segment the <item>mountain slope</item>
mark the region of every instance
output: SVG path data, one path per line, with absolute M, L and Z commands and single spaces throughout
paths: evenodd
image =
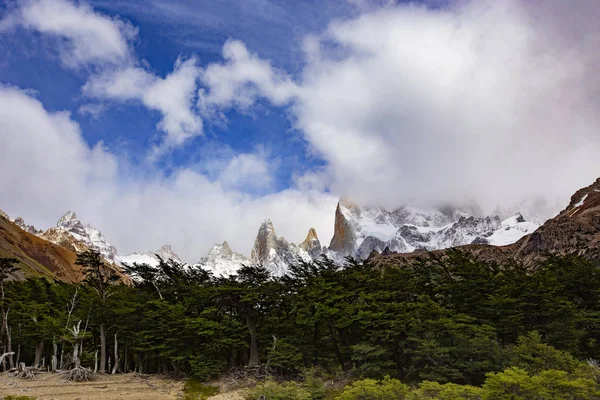
M 71 282 L 79 282 L 83 277 L 80 266 L 75 265 L 76 254 L 69 250 L 40 238 L 24 230 L 0 214 L 0 257 L 6 257 L 17 258 L 19 270 L 15 277 L 19 279 L 30 277 L 43 277 L 52 280 L 56 279 Z

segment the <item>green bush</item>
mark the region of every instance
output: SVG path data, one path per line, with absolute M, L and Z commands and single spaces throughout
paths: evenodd
M 304 371 L 302 375 L 304 380 L 303 387 L 308 390 L 313 400 L 320 400 L 325 398 L 327 392 L 324 381 L 320 375 L 321 371 L 316 368 L 311 368 Z
M 378 381 L 371 379 L 366 379 L 352 383 L 335 400 L 399 400 L 406 399 L 410 391 L 409 387 L 398 380 L 386 376 L 382 381 Z
M 451 383 L 443 384 L 437 382 L 423 381 L 413 395 L 413 400 L 423 400 L 427 399 L 446 400 L 478 400 L 482 399 L 483 391 L 481 388 L 467 385 L 459 385 Z
M 0 399 L 9 400 L 36 400 L 36 398 L 31 396 L 18 396 L 10 395 L 3 398 L 0 398 Z
M 194 378 L 190 378 L 185 383 L 183 391 L 184 395 L 183 400 L 205 400 L 219 392 L 219 388 L 217 387 L 203 384 L 202 382 Z
M 521 368 L 530 373 L 536 374 L 542 371 L 552 369 L 573 372 L 583 364 L 577 360 L 570 354 L 566 352 L 558 350 L 553 347 L 542 342 L 542 339 L 538 332 L 534 331 L 519 337 L 516 345 L 510 352 L 510 358 L 509 365 Z
M 264 383 L 259 385 L 247 393 L 245 397 L 248 400 L 313 400 L 309 390 L 305 388 L 300 384 L 295 382 L 285 382 L 280 384 L 270 380 Z
M 536 375 L 531 376 L 524 369 L 513 367 L 499 373 L 490 373 L 483 387 L 484 391 L 483 400 L 535 400 L 539 399 L 566 400 L 600 399 L 600 388 L 596 382 L 590 379 L 572 376 L 565 371 L 549 370 L 543 371 Z

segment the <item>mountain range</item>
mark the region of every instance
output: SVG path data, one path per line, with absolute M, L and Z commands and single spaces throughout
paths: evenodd
M 600 258 L 600 178 L 594 184 L 575 193 L 566 209 L 542 225 L 535 221 L 528 221 L 520 212 L 502 220 L 498 215 L 482 216 L 476 208 L 459 208 L 423 209 L 407 205 L 388 211 L 380 207 L 362 207 L 346 199 L 340 200 L 335 211 L 334 234 L 328 246 L 322 246 L 315 230 L 310 228 L 304 241 L 296 245 L 277 235 L 273 223 L 267 219 L 260 225 L 250 257 L 234 252 L 226 241 L 213 246 L 205 256 L 189 266 L 206 269 L 218 276 L 231 276 L 243 265 L 263 265 L 275 276 L 285 275 L 288 265 L 300 259 L 308 262 L 324 255 L 340 263 L 347 257 L 370 258 L 380 263 L 405 263 L 433 254 L 445 254 L 445 249 L 457 247 L 480 257 L 501 260 L 512 258 L 532 262 L 546 254 L 575 252 L 591 258 Z M 106 261 L 116 268 L 125 263 L 146 263 L 157 266 L 159 258 L 181 261 L 170 245 L 166 245 L 157 250 L 121 255 L 99 230 L 79 220 L 74 212 L 69 211 L 58 220 L 56 226 L 40 231 L 20 217 L 12 219 L 0 210 L 0 256 L 9 255 L 20 260 L 22 265 L 20 276 L 43 275 L 71 281 L 81 279 L 79 268 L 74 266 L 75 254 L 90 249 L 98 251 Z

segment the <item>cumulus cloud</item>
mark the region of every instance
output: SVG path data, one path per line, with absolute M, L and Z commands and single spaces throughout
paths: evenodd
M 245 181 L 268 179 L 267 166 L 260 152 L 232 156 L 215 172 L 218 179 L 211 179 L 205 174 L 189 168 L 182 168 L 167 176 L 157 170 L 139 169 L 114 156 L 100 145 L 90 148 L 82 138 L 79 126 L 64 112 L 50 113 L 32 94 L 15 88 L 0 87 L 0 143 L 0 179 L 3 183 L 0 200 L 3 209 L 11 216 L 21 215 L 39 228 L 50 227 L 59 217 L 58 210 L 75 210 L 81 219 L 101 229 L 104 235 L 117 246 L 121 254 L 155 249 L 169 242 L 185 261 L 194 262 L 206 253 L 213 243 L 227 240 L 235 250 L 249 254 L 259 226 L 266 217 L 271 217 L 279 234 L 295 242 L 302 241 L 312 223 L 322 237 L 331 237 L 336 198 L 318 191 L 301 191 L 294 188 L 263 196 L 250 196 L 243 186 Z
M 187 140 L 202 133 L 202 120 L 194 110 L 194 102 L 200 69 L 197 64 L 198 60 L 194 57 L 186 60 L 180 58 L 176 61 L 173 71 L 163 79 L 141 68 L 131 67 L 92 76 L 82 89 L 83 94 L 89 97 L 117 101 L 139 101 L 147 107 L 160 112 L 163 117 L 157 127 L 166 134 L 166 138 L 159 146 L 154 148 L 154 156 L 159 154 L 170 148 L 180 146 Z
M 284 72 L 276 69 L 267 61 L 261 59 L 255 54 L 250 53 L 242 42 L 235 40 L 229 40 L 223 47 L 223 56 L 224 60 L 223 64 L 215 63 L 211 64 L 204 69 L 201 75 L 201 79 L 205 87 L 209 88 L 208 92 L 201 88 L 200 95 L 200 106 L 206 111 L 216 108 L 235 107 L 244 109 L 250 106 L 260 97 L 268 97 L 274 104 L 279 106 L 288 103 L 295 95 L 298 88 Z
M 217 79 L 204 81 L 208 88 L 203 95 L 224 106 L 248 107 L 253 100 L 263 98 L 275 104 L 290 102 L 295 126 L 327 163 L 326 173 L 320 175 L 333 192 L 352 197 L 360 202 L 394 207 L 404 202 L 452 203 L 476 200 L 489 211 L 497 205 L 510 205 L 524 198 L 541 194 L 552 200 L 565 197 L 597 177 L 600 164 L 597 155 L 600 149 L 600 79 L 597 75 L 600 62 L 597 52 L 600 41 L 599 28 L 591 20 L 598 15 L 596 3 L 590 0 L 579 2 L 575 11 L 556 1 L 545 3 L 541 11 L 524 1 L 511 0 L 505 2 L 479 1 L 457 2 L 449 7 L 432 9 L 424 6 L 405 5 L 368 12 L 354 19 L 333 22 L 323 34 L 308 38 L 305 46 L 307 63 L 296 83 L 272 69 L 277 79 L 267 79 L 269 64 L 253 58 L 253 64 L 262 65 L 261 79 L 249 74 L 219 74 Z M 249 60 L 243 45 L 235 43 L 237 57 L 227 56 L 222 66 L 208 66 L 207 70 L 245 71 Z
M 100 14 L 84 3 L 77 4 L 66 0 L 24 0 L 22 4 L 0 22 L 0 31 L 20 27 L 56 37 L 61 60 L 68 67 L 75 68 L 90 64 L 102 63 L 121 64 L 127 62 L 131 56 L 129 42 L 137 36 L 137 29 L 127 22 Z

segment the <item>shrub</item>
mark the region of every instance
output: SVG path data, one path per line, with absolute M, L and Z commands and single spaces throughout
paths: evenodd
M 312 400 L 311 392 L 298 383 L 294 382 L 287 382 L 280 384 L 273 381 L 266 381 L 266 382 L 249 391 L 245 397 L 248 400 Z
M 570 354 L 566 352 L 558 350 L 553 347 L 542 342 L 542 339 L 538 332 L 533 331 L 524 336 L 519 336 L 517 344 L 510 353 L 510 366 L 518 367 L 525 370 L 530 373 L 538 373 L 544 370 L 552 369 L 573 372 L 582 364 Z
M 499 373 L 490 373 L 483 387 L 484 391 L 483 400 L 514 400 L 547 399 L 573 400 L 586 399 L 600 399 L 600 391 L 597 383 L 590 379 L 570 376 L 566 371 L 546 370 L 537 375 L 530 376 L 524 369 L 513 367 Z
M 194 378 L 189 378 L 185 383 L 183 391 L 184 395 L 183 400 L 205 400 L 219 392 L 218 388 L 214 386 L 206 385 Z
M 467 385 L 459 385 L 451 383 L 441 384 L 436 382 L 424 381 L 419 386 L 417 390 L 415 391 L 413 399 L 418 400 L 432 399 L 441 400 L 478 400 L 482 399 L 483 391 L 481 388 Z
M 386 376 L 382 381 L 378 381 L 371 379 L 367 379 L 355 382 L 347 387 L 335 400 L 401 400 L 406 398 L 410 391 L 409 387 L 398 380 Z

